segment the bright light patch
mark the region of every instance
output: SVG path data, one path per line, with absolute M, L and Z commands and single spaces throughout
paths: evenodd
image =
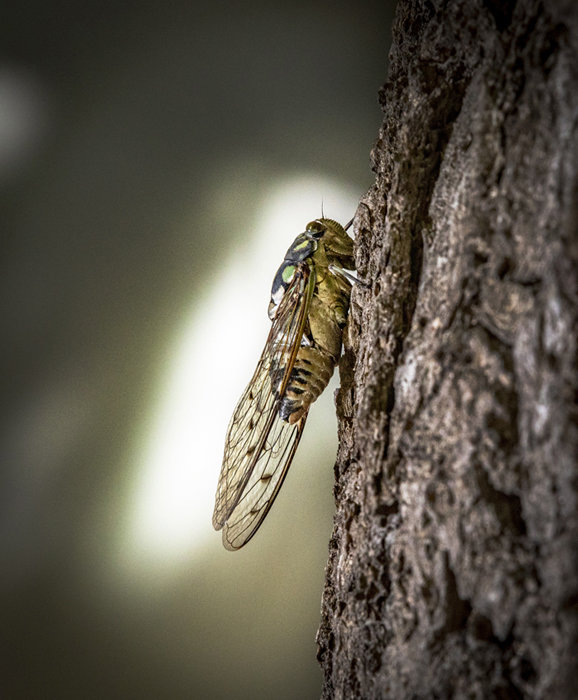
M 267 313 L 271 282 L 287 248 L 309 221 L 321 215 L 322 200 L 325 215 L 345 223 L 354 213 L 358 193 L 321 178 L 304 177 L 274 186 L 265 197 L 253 239 L 248 239 L 245 250 L 236 250 L 210 294 L 206 295 L 201 308 L 195 305 L 168 364 L 166 388 L 151 421 L 150 442 L 146 445 L 130 504 L 129 545 L 134 554 L 163 559 L 185 558 L 211 535 L 220 547 L 220 536 L 212 530 L 211 517 L 227 427 L 237 401 L 251 377 L 266 339 L 270 325 Z

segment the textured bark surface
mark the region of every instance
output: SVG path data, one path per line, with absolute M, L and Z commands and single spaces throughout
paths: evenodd
M 355 223 L 359 276 L 368 283 L 354 290 L 339 392 L 340 445 L 336 467 L 336 512 L 318 642 L 326 698 L 572 698 L 576 687 L 578 573 L 576 373 L 578 188 L 577 184 L 578 14 L 574 2 L 401 0 L 398 6 L 388 80 L 380 95 L 385 119 L 372 157 L 377 180 L 359 208 Z

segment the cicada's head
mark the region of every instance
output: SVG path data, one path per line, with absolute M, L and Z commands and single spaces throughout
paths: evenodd
M 311 239 L 323 244 L 329 263 L 333 264 L 346 269 L 354 269 L 355 265 L 353 255 L 353 241 L 342 226 L 337 222 L 333 220 L 325 218 L 320 218 L 309 223 L 306 228 L 305 236 Z

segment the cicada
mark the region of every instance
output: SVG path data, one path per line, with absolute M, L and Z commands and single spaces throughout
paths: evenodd
M 230 550 L 239 549 L 249 541 L 264 520 L 282 484 L 301 438 L 310 406 L 327 386 L 341 353 L 342 333 L 347 317 L 353 277 L 344 270 L 354 270 L 353 242 L 343 226 L 331 219 L 321 218 L 310 222 L 289 248 L 274 278 L 268 312 L 272 325 L 254 374 L 236 406 L 228 428 L 213 517 L 213 525 L 216 530 L 223 529 L 223 545 Z

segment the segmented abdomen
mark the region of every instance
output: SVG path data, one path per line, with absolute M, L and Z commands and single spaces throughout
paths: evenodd
M 336 362 L 335 358 L 321 348 L 310 346 L 301 346 L 298 351 L 288 384 L 279 407 L 279 414 L 281 418 L 291 424 L 295 424 L 308 409 L 311 403 L 315 401 L 326 387 L 333 373 Z

